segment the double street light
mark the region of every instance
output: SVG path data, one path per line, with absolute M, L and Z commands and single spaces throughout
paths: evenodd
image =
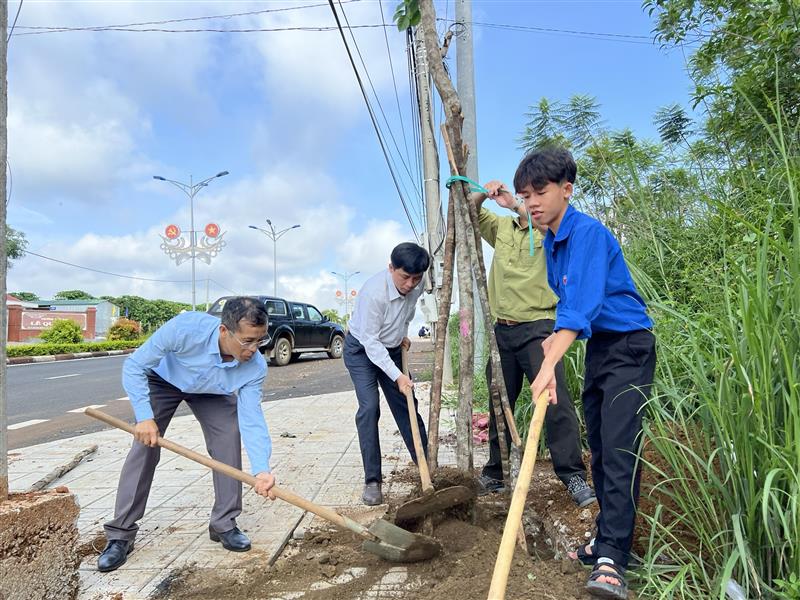
M 254 225 L 250 225 L 247 227 L 260 231 L 273 241 L 273 249 L 274 267 L 273 271 L 274 275 L 274 286 L 273 295 L 277 297 L 277 240 L 287 232 L 293 229 L 300 228 L 299 224 L 294 225 L 281 230 L 276 231 L 270 219 L 266 219 L 266 222 L 269 228 L 268 230 Z
M 348 280 L 352 277 L 361 273 L 357 271 L 349 273 L 340 273 L 332 271 L 330 272 L 335 275 L 344 279 L 344 289 L 345 317 L 347 320 L 349 313 L 349 304 L 350 292 L 348 286 Z
M 194 312 L 196 305 L 196 292 L 195 261 L 197 254 L 196 234 L 194 224 L 193 202 L 194 198 L 201 189 L 207 186 L 211 180 L 230 174 L 228 171 L 223 171 L 194 184 L 191 175 L 189 184 L 157 176 L 153 176 L 154 179 L 172 184 L 186 194 L 190 201 L 190 244 L 189 248 L 191 258 L 192 272 L 192 309 Z

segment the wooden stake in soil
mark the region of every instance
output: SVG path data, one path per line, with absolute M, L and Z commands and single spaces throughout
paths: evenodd
M 495 565 L 488 596 L 488 600 L 504 600 L 516 538 L 535 465 L 537 450 L 546 412 L 549 402 L 549 394 L 545 390 L 536 401 L 535 408 L 529 431 L 518 482 L 515 487 Z

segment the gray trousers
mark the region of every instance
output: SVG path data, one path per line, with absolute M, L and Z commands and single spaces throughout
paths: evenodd
M 157 426 L 163 436 L 179 404 L 185 400 L 201 425 L 209 455 L 213 458 L 241 470 L 241 443 L 238 421 L 236 396 L 185 393 L 152 372 L 148 377 L 151 404 Z M 160 447 L 151 448 L 134 440 L 121 472 L 116 498 L 114 519 L 104 524 L 107 539 L 133 541 L 138 530 L 137 522 L 144 514 L 156 466 L 160 458 Z M 217 532 L 225 532 L 237 526 L 235 520 L 242 510 L 242 484 L 227 476 L 214 472 L 213 479 L 215 502 L 211 510 L 210 527 Z

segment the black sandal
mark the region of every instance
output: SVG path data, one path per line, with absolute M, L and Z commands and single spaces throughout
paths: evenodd
M 596 562 L 585 588 L 591 595 L 597 598 L 620 600 L 626 600 L 628 596 L 628 586 L 624 577 L 625 569 L 615 563 L 610 559 L 602 557 Z M 606 577 L 616 580 L 618 584 L 603 582 L 598 581 L 600 577 Z M 614 570 L 604 570 L 599 567 L 604 566 L 609 567 Z
M 587 544 L 582 544 L 573 551 L 575 555 L 577 560 L 581 562 L 585 566 L 594 566 L 596 562 L 597 558 L 595 554 L 588 554 L 585 549 L 587 545 L 594 549 L 594 538 Z

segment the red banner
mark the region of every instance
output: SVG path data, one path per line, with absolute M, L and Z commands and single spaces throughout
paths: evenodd
M 87 317 L 85 313 L 50 311 L 22 311 L 21 330 L 44 330 L 50 328 L 55 320 L 71 320 L 75 322 L 85 331 L 87 328 Z

